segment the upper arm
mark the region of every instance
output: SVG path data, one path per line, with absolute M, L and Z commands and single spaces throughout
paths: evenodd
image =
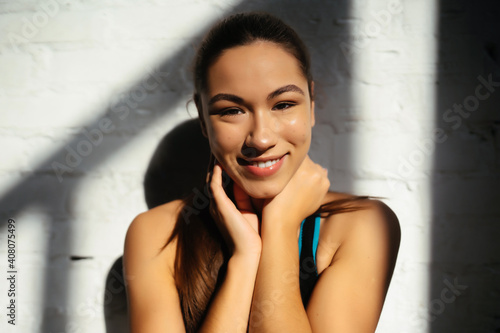
M 132 333 L 175 332 L 185 332 L 178 294 L 173 276 L 168 266 L 168 262 L 173 254 L 172 250 L 173 244 L 171 243 L 164 250 L 159 251 L 171 234 L 165 234 L 166 230 L 162 226 L 169 221 L 158 221 L 158 216 L 148 212 L 138 216 L 129 227 L 125 241 L 124 258 L 124 274 L 126 283 L 129 308 L 129 317 Z
M 348 219 L 349 227 L 344 239 L 334 256 L 331 264 L 322 273 L 313 291 L 307 308 L 307 312 L 313 332 L 371 332 L 375 331 L 392 275 L 399 247 L 400 237 L 400 227 L 396 216 L 386 205 L 378 201 L 371 201 L 366 209 L 345 215 Z

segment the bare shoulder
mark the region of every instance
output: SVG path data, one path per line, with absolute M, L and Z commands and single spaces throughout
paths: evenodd
M 179 296 L 176 287 L 173 270 L 176 253 L 176 240 L 166 244 L 174 229 L 178 214 L 182 206 L 182 201 L 175 201 L 157 207 L 137 216 L 130 225 L 126 236 L 123 260 L 124 266 L 124 272 L 129 308 L 129 316 L 131 332 L 157 332 L 161 331 L 176 332 L 184 332 L 183 316 L 181 311 Z
M 354 202 L 351 204 L 359 208 L 359 209 L 351 213 L 350 220 L 354 223 L 360 224 L 360 226 L 366 224 L 366 228 L 377 227 L 383 227 L 392 228 L 397 227 L 399 230 L 399 223 L 397 217 L 390 207 L 380 200 L 376 199 L 361 199 Z M 342 194 L 347 197 L 354 197 L 351 195 Z
M 359 250 L 360 245 L 370 251 L 379 250 L 389 256 L 389 262 L 395 262 L 399 247 L 401 234 L 399 221 L 396 215 L 391 208 L 381 201 L 376 199 L 362 199 L 351 202 L 351 205 L 355 206 L 359 209 L 353 212 L 333 215 L 326 219 L 325 225 L 330 224 L 329 228 L 330 232 L 335 234 L 339 242 L 339 247 L 334 259 L 336 259 L 343 254 L 344 250 L 350 250 L 354 247 L 349 244 L 355 245 Z M 348 194 L 335 192 L 330 192 L 327 197 L 330 201 L 335 200 L 353 198 L 354 196 Z
M 372 199 L 359 199 L 348 204 L 359 208 L 353 212 L 336 214 L 326 218 L 322 221 L 318 251 L 321 251 L 321 255 L 318 260 L 318 270 L 322 271 L 348 252 L 362 248 L 368 250 L 388 250 L 389 261 L 395 262 L 400 242 L 400 227 L 398 219 L 393 210 L 380 200 Z M 325 196 L 324 203 L 339 200 L 355 198 L 355 196 L 349 194 L 337 192 L 330 192 Z
M 124 259 L 124 265 L 136 263 L 144 264 L 155 261 L 169 262 L 168 267 L 175 256 L 175 240 L 165 246 L 174 229 L 178 214 L 182 206 L 182 200 L 177 200 L 159 206 L 140 214 L 133 220 L 128 229 L 125 240 Z
M 362 228 L 381 228 L 395 229 L 399 230 L 399 222 L 397 217 L 390 207 L 380 200 L 376 199 L 360 199 L 348 204 L 358 208 L 353 212 L 336 215 L 332 215 L 329 219 L 343 223 L 348 223 L 351 227 Z M 330 201 L 355 198 L 355 195 L 337 192 L 329 192 L 325 198 L 325 202 L 330 202 Z
M 358 207 L 355 211 L 336 214 L 324 219 L 317 251 L 323 250 L 324 256 L 317 254 L 320 277 L 313 291 L 307 310 L 312 327 L 322 331 L 363 332 L 374 332 L 380 315 L 389 286 L 396 261 L 400 242 L 400 228 L 398 219 L 392 210 L 380 200 L 368 199 L 362 199 L 348 203 Z M 352 198 L 353 196 L 341 193 L 328 193 L 326 201 Z M 331 313 L 336 313 L 336 317 L 332 320 Z

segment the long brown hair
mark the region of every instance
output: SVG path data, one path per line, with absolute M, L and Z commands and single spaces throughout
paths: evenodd
M 177 237 L 177 252 L 175 260 L 175 280 L 179 295 L 186 331 L 194 332 L 200 327 L 213 296 L 222 282 L 226 270 L 229 253 L 223 238 L 209 212 L 210 194 L 206 184 L 193 190 L 189 196 L 183 200 L 183 208 L 179 214 L 174 229 L 165 246 Z M 202 123 L 203 115 L 200 94 L 207 89 L 207 70 L 217 59 L 223 51 L 236 46 L 247 45 L 259 40 L 272 42 L 280 46 L 296 58 L 308 83 L 311 99 L 313 99 L 311 88 L 312 82 L 309 55 L 305 46 L 293 29 L 277 18 L 265 13 L 244 13 L 228 17 L 213 27 L 201 43 L 194 62 L 194 75 L 195 91 L 193 97 Z M 333 201 L 321 206 L 317 212 L 323 217 L 360 209 L 352 203 L 358 200 L 369 198 L 365 196 Z M 230 198 L 232 186 L 226 186 L 226 190 Z

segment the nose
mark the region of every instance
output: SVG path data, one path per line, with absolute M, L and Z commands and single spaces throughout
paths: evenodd
M 259 111 L 253 113 L 253 120 L 250 125 L 250 128 L 245 143 L 246 148 L 251 148 L 248 150 L 255 150 L 256 155 L 264 152 L 268 150 L 276 145 L 278 136 L 277 129 L 277 125 L 273 117 L 266 112 L 257 112 Z

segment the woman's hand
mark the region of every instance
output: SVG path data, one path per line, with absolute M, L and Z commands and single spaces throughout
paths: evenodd
M 315 212 L 320 206 L 329 188 L 330 184 L 327 174 L 327 170 L 315 163 L 307 155 L 306 157 L 283 190 L 275 197 L 265 201 L 262 216 L 262 220 L 274 224 L 280 223 L 298 227 L 302 220 Z M 290 223 L 293 221 L 297 223 Z
M 213 197 L 213 199 L 210 211 L 227 243 L 233 255 L 256 255 L 260 256 L 262 245 L 261 239 L 259 233 L 259 220 L 257 215 L 254 211 L 249 197 L 235 182 L 233 189 L 236 205 L 230 200 L 222 186 L 222 169 L 220 165 L 216 164 L 213 169 L 210 181 L 210 187 Z

